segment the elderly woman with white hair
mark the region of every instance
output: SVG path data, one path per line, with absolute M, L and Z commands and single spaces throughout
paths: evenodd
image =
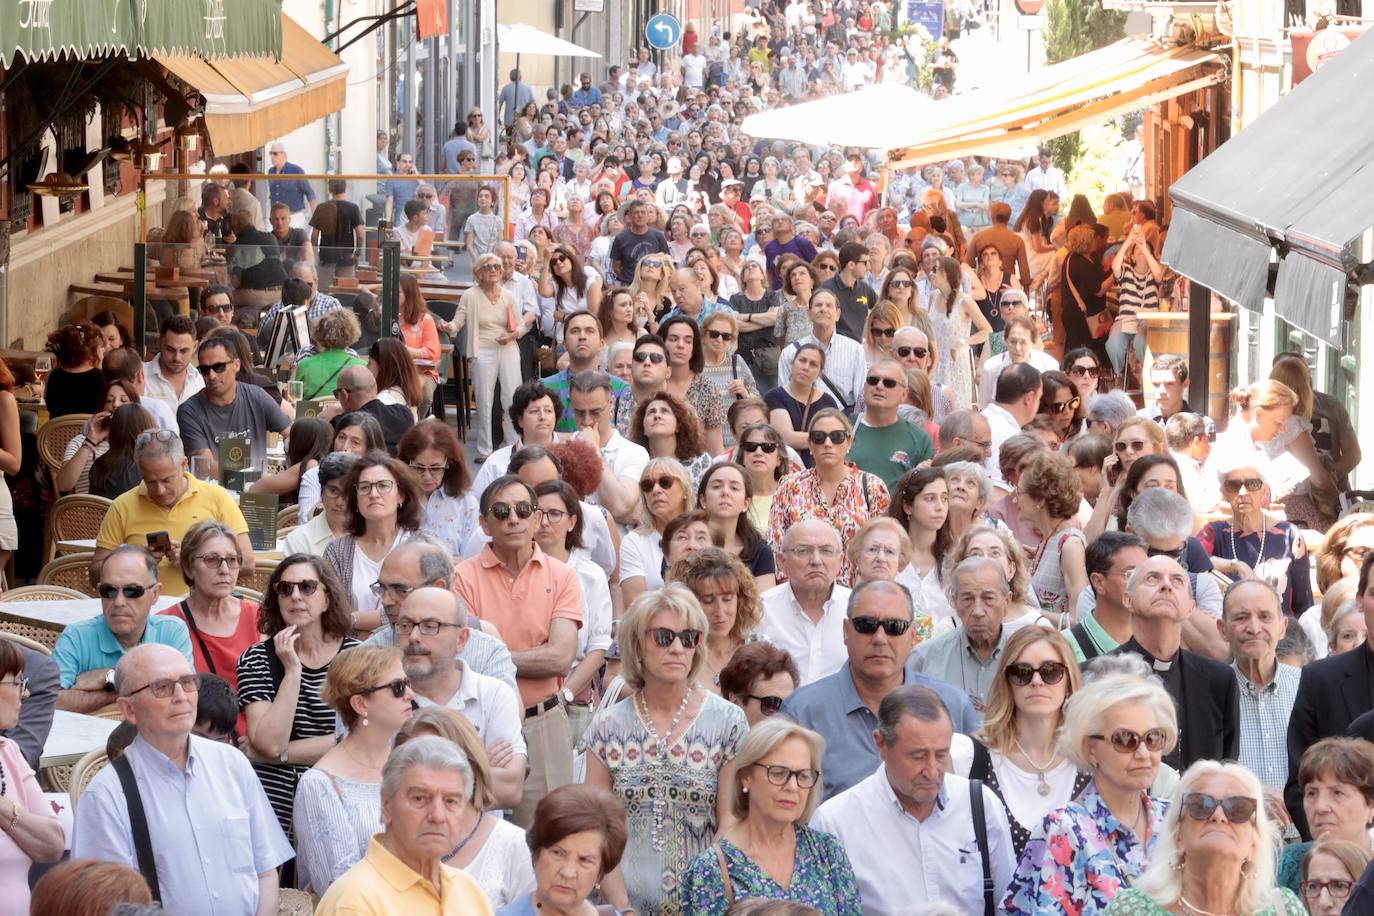
M 1263 803 L 1263 788 L 1256 776 L 1240 764 L 1203 760 L 1187 769 L 1176 788 L 1149 864 L 1135 886 L 1120 892 L 1105 909 L 1107 916 L 1168 916 L 1174 914 L 1257 916 L 1302 916 L 1307 912 L 1291 889 L 1275 887 L 1274 852 L 1279 844 L 1278 832 Z
M 723 789 L 736 819 L 710 848 L 697 855 L 683 879 L 685 913 L 720 913 L 746 897 L 788 900 L 809 905 L 827 916 L 860 916 L 863 911 L 856 879 L 843 844 L 834 836 L 806 826 L 820 798 L 819 779 L 825 740 L 819 734 L 779 716 L 758 723 L 741 745 L 733 776 Z
M 845 547 L 845 554 L 854 572 L 854 582 L 856 586 L 870 580 L 898 581 L 910 565 L 913 555 L 913 544 L 909 534 L 895 518 L 884 516 L 869 521 L 856 532 Z M 919 644 L 930 638 L 934 632 L 934 621 L 922 607 L 915 607 L 911 630 L 914 634 L 913 644 Z
M 983 465 L 977 462 L 965 461 L 955 461 L 944 465 L 943 469 L 949 486 L 949 527 L 951 539 L 957 539 L 974 524 L 988 524 L 998 527 L 1005 527 L 1002 521 L 988 516 L 986 510 L 993 491 L 992 484 Z
M 1177 717 L 1172 699 L 1138 656 L 1124 655 L 1100 659 L 1090 668 L 1082 688 L 1067 698 L 1057 752 L 1093 778 L 1073 803 L 1048 814 L 1032 835 L 1022 854 L 1003 905 L 1009 913 L 1061 913 L 1070 916 L 1091 916 L 1104 913 L 1114 897 L 1134 883 L 1156 857 L 1154 847 L 1164 823 L 1168 803 L 1148 793 L 1161 768 L 1161 758 L 1177 743 Z
M 1116 428 L 1127 419 L 1137 414 L 1135 404 L 1125 392 L 1118 388 L 1110 391 L 1091 395 L 1088 400 L 1085 416 L 1085 431 L 1098 433 L 1110 439 L 1114 438 Z
M 629 842 L 619 866 L 601 881 L 604 899 L 621 911 L 631 908 L 640 913 L 683 913 L 681 880 L 693 858 L 710 847 L 719 828 L 733 821 L 727 794 L 719 790 L 733 781 L 734 760 L 749 728 L 741 708 L 697 684 L 706 663 L 704 640 L 710 623 L 696 597 L 686 586 L 672 581 L 658 590 L 640 595 L 627 607 L 619 632 L 623 678 L 635 695 L 595 716 L 586 734 L 586 783 L 613 791 L 626 805 Z

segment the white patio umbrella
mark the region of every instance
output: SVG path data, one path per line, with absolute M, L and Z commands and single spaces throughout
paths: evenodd
M 497 52 L 515 53 L 516 57 L 516 69 L 520 70 L 520 57 L 524 54 L 547 56 L 580 57 L 601 58 L 601 54 L 552 35 L 526 23 L 497 24 Z M 515 89 L 515 99 L 519 99 L 519 82 Z
M 929 106 L 936 104 L 930 97 L 906 85 L 886 83 L 873 85 L 851 92 L 751 115 L 740 125 L 746 134 L 760 139 L 797 141 L 815 146 L 844 146 L 886 150 L 901 136 L 909 134 L 911 121 L 921 116 Z

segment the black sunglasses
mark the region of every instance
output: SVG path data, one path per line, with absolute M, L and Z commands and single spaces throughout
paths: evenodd
M 387 683 L 364 689 L 359 691 L 359 694 L 368 694 L 384 690 L 389 690 L 394 698 L 400 699 L 404 697 L 411 687 L 411 680 L 407 677 L 403 677 Z
M 498 521 L 506 521 L 513 512 L 519 519 L 524 520 L 529 518 L 538 510 L 536 506 L 526 501 L 520 501 L 512 505 L 504 503 L 494 503 L 487 509 L 487 514 Z
M 809 442 L 813 445 L 823 445 L 827 440 L 833 444 L 838 445 L 843 443 L 848 440 L 849 436 L 848 432 L 844 430 L 833 430 L 828 432 L 819 430 L 811 430 L 808 435 Z
M 1026 663 L 1013 663 L 1005 668 L 1005 675 L 1009 683 L 1022 687 L 1029 685 L 1036 674 L 1040 676 L 1041 681 L 1046 685 L 1053 685 L 1059 683 L 1067 673 L 1067 666 L 1061 662 L 1053 661 L 1047 661 L 1036 667 Z
M 272 588 L 280 598 L 290 598 L 298 589 L 302 596 L 309 597 L 316 593 L 321 583 L 319 579 L 309 579 L 305 580 L 295 581 L 280 580 Z
M 1070 400 L 1062 402 L 1053 402 L 1045 405 L 1049 412 L 1053 414 L 1061 414 L 1067 411 L 1070 412 L 1076 411 L 1080 403 L 1080 397 L 1074 396 Z
M 741 451 L 745 453 L 750 453 L 761 450 L 766 454 L 774 454 L 778 449 L 778 444 L 771 442 L 767 442 L 747 441 L 740 444 Z
M 814 265 L 816 270 L 823 271 L 839 271 L 839 268 L 837 264 L 828 263 L 826 264 L 820 264 Z
M 1070 375 L 1081 376 L 1085 376 L 1093 378 L 1097 378 L 1100 372 L 1099 368 L 1095 366 L 1076 366 L 1071 367 L 1069 371 Z
M 1254 494 L 1258 493 L 1264 488 L 1264 481 L 1259 478 L 1245 478 L 1243 479 L 1228 479 L 1222 482 L 1221 488 L 1227 495 L 1237 495 L 1243 487 L 1247 493 Z
M 677 483 L 677 479 L 671 476 L 666 475 L 655 478 L 647 478 L 640 481 L 639 486 L 642 492 L 646 494 L 651 493 L 656 486 L 666 491 L 672 489 L 673 485 Z
M 928 349 L 923 347 L 905 346 L 898 346 L 895 351 L 900 358 L 912 358 L 923 359 L 927 357 L 929 353 Z
M 868 386 L 873 387 L 880 385 L 885 388 L 890 390 L 896 388 L 899 383 L 891 378 L 868 375 L 865 380 Z
M 151 586 L 146 586 L 134 584 L 119 586 L 101 582 L 97 587 L 98 595 L 105 600 L 112 600 L 121 592 L 125 598 L 131 600 L 141 598 Z
M 1258 803 L 1255 799 L 1243 796 L 1232 796 L 1220 799 L 1205 793 L 1191 792 L 1183 794 L 1182 803 L 1182 810 L 1189 818 L 1199 821 L 1205 821 L 1211 818 L 1218 807 L 1222 809 L 1228 821 L 1234 824 L 1249 823 L 1255 819 Z
M 640 352 L 632 355 L 633 362 L 638 363 L 651 363 L 656 365 L 661 364 L 665 361 L 666 357 L 661 353 L 655 352 Z
M 650 633 L 656 645 L 661 648 L 668 648 L 676 638 L 685 649 L 695 649 L 700 643 L 702 636 L 702 631 L 694 629 L 687 629 L 676 631 L 666 627 L 656 627 L 651 629 Z
M 1161 752 L 1166 743 L 1166 732 L 1160 728 L 1152 728 L 1141 734 L 1127 728 L 1118 728 L 1109 736 L 1097 734 L 1089 735 L 1089 739 L 1109 741 L 1116 750 L 1125 753 L 1134 753 L 1142 741 L 1150 752 Z
M 713 340 L 718 340 L 726 342 L 733 340 L 734 336 L 731 332 L 725 331 L 719 331 L 712 329 L 706 332 L 708 336 Z
M 771 716 L 778 713 L 784 701 L 783 697 L 773 696 L 767 696 L 747 695 L 746 699 L 757 701 L 764 716 Z
M 226 371 L 232 361 L 223 361 L 218 363 L 208 364 L 201 364 L 199 367 L 200 371 L 215 374 L 220 374 Z
M 892 618 L 878 618 L 870 616 L 861 616 L 851 618 L 850 622 L 854 630 L 862 635 L 869 636 L 874 635 L 880 627 L 888 637 L 899 637 L 905 634 L 911 626 L 911 621 Z
M 896 329 L 894 328 L 871 328 L 871 332 L 874 337 L 885 337 L 890 339 L 895 337 Z
M 896 288 L 905 288 L 915 286 L 912 280 L 893 280 L 890 284 L 891 287 Z

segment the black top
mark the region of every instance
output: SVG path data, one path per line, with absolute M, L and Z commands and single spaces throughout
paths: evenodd
M 742 291 L 730 296 L 729 305 L 738 315 L 743 316 L 761 313 L 781 304 L 781 295 L 775 291 L 766 289 L 762 298 L 753 301 Z M 738 353 L 753 366 L 753 352 L 759 348 L 776 346 L 776 340 L 771 326 L 756 330 L 741 332 L 738 341 Z M 770 374 L 775 375 L 777 370 L 774 366 Z
M 616 235 L 612 243 L 609 258 L 612 265 L 619 261 L 621 269 L 615 280 L 628 287 L 633 281 L 636 268 L 642 258 L 655 253 L 670 254 L 670 249 L 664 232 L 651 227 L 643 235 L 635 234 L 627 228 Z
M 822 284 L 822 288 L 833 292 L 839 303 L 839 317 L 836 331 L 855 340 L 862 341 L 865 323 L 869 312 L 877 303 L 877 294 L 868 283 L 860 279 L 851 287 L 846 287 L 837 273 Z
M 974 748 L 974 754 L 968 775 L 968 779 L 979 779 L 999 797 L 1005 805 L 1006 799 L 992 763 L 990 753 L 986 746 L 976 738 L 971 738 Z M 1022 825 L 1012 814 L 1009 805 L 1006 812 L 1015 854 L 1018 861 L 1034 830 L 1039 824 Z M 1081 794 L 1091 780 L 1091 772 L 1079 771 L 1076 776 L 1071 793 L 1071 800 L 1076 800 Z
M 355 237 L 357 227 L 364 224 L 363 217 L 357 204 L 346 200 L 329 200 L 317 206 L 310 220 L 311 227 L 320 230 L 318 257 L 319 263 L 327 265 L 351 265 L 356 262 Z
M 1061 315 L 1066 337 L 1065 346 L 1066 351 L 1080 346 L 1092 346 L 1093 339 L 1085 315 L 1097 315 L 1107 306 L 1100 290 L 1105 275 L 1100 265 L 1086 255 L 1072 254 L 1065 261 L 1063 274 Z M 1082 300 L 1085 309 L 1080 309 L 1074 290 Z
M 373 416 L 379 423 L 388 452 L 395 456 L 398 442 L 415 423 L 415 418 L 409 407 L 384 403 L 376 398 L 358 409 L 361 412 Z M 333 418 L 332 424 L 337 431 L 342 414 Z
M 92 414 L 103 411 L 106 383 L 101 369 L 95 368 L 75 373 L 56 366 L 47 376 L 44 391 L 44 398 L 51 418 L 74 414 Z

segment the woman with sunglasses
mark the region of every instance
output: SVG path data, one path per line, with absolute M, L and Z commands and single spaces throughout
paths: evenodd
M 783 704 L 799 685 L 800 676 L 796 663 L 788 652 L 767 641 L 757 641 L 740 646 L 720 673 L 720 691 L 722 696 L 743 710 L 751 730 L 760 723 L 777 714 Z
M 758 532 L 766 531 L 778 482 L 787 474 L 803 467 L 801 460 L 790 457 L 789 450 L 778 431 L 771 424 L 760 422 L 745 427 L 740 434 L 740 444 L 734 460 L 742 464 L 749 478 L 751 497 L 748 510 L 749 519 Z
M 728 404 L 738 399 L 757 395 L 758 388 L 748 361 L 737 351 L 736 342 L 741 340 L 739 319 L 728 309 L 711 314 L 702 323 L 704 366 L 701 374 L 718 388 L 723 403 Z M 735 446 L 735 438 L 732 431 L 726 426 L 723 437 L 725 448 Z
M 1307 912 L 1291 886 L 1275 887 L 1273 850 L 1280 844 L 1279 831 L 1263 803 L 1263 786 L 1250 770 L 1238 764 L 1206 760 L 1197 762 L 1184 773 L 1172 795 L 1152 859 L 1135 886 L 1120 893 L 1104 911 L 1112 916 L 1167 916 L 1171 914 L 1236 914 L 1240 916 L 1304 916 Z
M 1056 750 L 1073 768 L 1089 773 L 1092 779 L 1070 803 L 1046 815 L 1025 846 L 1002 905 L 1010 913 L 1062 913 L 1071 916 L 1096 916 L 1105 912 L 1114 897 L 1137 881 L 1149 863 L 1166 862 L 1155 854 L 1168 803 L 1148 793 L 1160 769 L 1162 755 L 1172 749 L 1177 739 L 1176 711 L 1171 697 L 1139 656 L 1128 654 L 1100 659 L 1064 704 Z
M 1090 348 L 1080 347 L 1067 351 L 1061 361 L 1060 368 L 1070 379 L 1075 387 L 1075 392 L 1079 398 L 1079 404 L 1075 413 L 1073 427 L 1073 436 L 1083 433 L 1089 398 L 1098 391 L 1100 375 L 1100 364 L 1097 356 Z
M 1081 401 L 1074 385 L 1067 375 L 1056 369 L 1042 372 L 1042 394 L 1039 410 L 1040 414 L 1048 417 L 1052 422 L 1061 442 L 1065 442 L 1069 439 Z
M 1310 916 L 1340 916 L 1351 892 L 1371 859 L 1371 851 L 1356 843 L 1338 840 L 1314 842 L 1302 861 L 1299 892 Z
M 336 713 L 322 700 L 320 692 L 331 666 L 342 652 L 361 644 L 350 635 L 353 604 L 349 593 L 324 559 L 300 554 L 287 556 L 270 575 L 264 600 L 258 615 L 258 631 L 266 638 L 245 650 L 237 662 L 238 701 L 247 721 L 248 753 L 281 826 L 290 836 L 293 805 L 299 778 L 335 745 Z
M 501 385 L 503 414 L 509 410 L 511 396 L 521 382 L 518 338 L 525 328 L 514 296 L 502 287 L 503 264 L 499 256 L 491 254 L 478 257 L 473 268 L 476 283 L 462 294 L 454 324 L 454 334 L 470 324 L 464 357 L 472 361 L 475 397 L 478 409 L 476 450 L 478 461 L 485 461 L 492 452 L 492 416 L 498 379 Z M 504 432 L 506 438 L 513 440 L 514 432 L 507 419 Z
M 786 347 L 812 334 L 813 328 L 808 313 L 808 307 L 812 296 L 822 283 L 822 278 L 828 279 L 838 273 L 838 261 L 832 253 L 823 253 L 813 265 L 797 259 L 782 274 L 783 301 L 774 324 L 774 335 L 781 347 Z
M 1091 777 L 1060 753 L 1057 743 L 1059 730 L 1064 726 L 1064 703 L 1081 688 L 1081 672 L 1071 647 L 1058 631 L 1029 625 L 1014 632 L 1003 649 L 1001 667 L 989 690 L 982 727 L 973 737 L 973 756 L 967 777 L 982 780 L 1006 805 L 1013 846 L 1018 857 L 1048 814 L 1071 803 L 1086 787 Z
M 815 467 L 807 431 L 810 421 L 819 411 L 838 408 L 838 404 L 830 393 L 817 384 L 824 370 L 825 353 L 817 343 L 803 343 L 798 345 L 792 353 L 791 373 L 787 384 L 772 389 L 764 394 L 764 400 L 769 408 L 769 420 L 786 445 L 796 450 L 807 468 Z
M 869 311 L 864 323 L 863 339 L 867 364 L 871 368 L 878 360 L 894 357 L 893 344 L 896 331 L 901 325 L 901 316 L 896 306 L 890 302 L 881 301 Z
M 1130 469 L 1137 460 L 1147 455 L 1168 455 L 1168 447 L 1161 426 L 1146 417 L 1133 416 L 1126 419 L 1117 426 L 1113 436 L 1113 452 L 1103 462 L 1099 497 L 1092 516 L 1085 531 L 1089 537 L 1095 537 L 1109 527 L 1111 517 L 1123 512 L 1122 502 Z
M 1211 556 L 1213 568 L 1233 581 L 1248 578 L 1259 578 L 1274 587 L 1282 597 L 1282 609 L 1286 617 L 1297 617 L 1314 605 L 1311 584 L 1311 559 L 1299 528 L 1286 520 L 1272 521 L 1263 513 L 1269 502 L 1268 465 L 1260 456 L 1254 456 L 1251 461 L 1218 471 L 1222 496 L 1230 509 L 1231 518 L 1210 522 L 1198 533 L 1198 540 Z
M 1315 842 L 1338 841 L 1352 842 L 1367 855 L 1374 855 L 1368 827 L 1374 821 L 1374 747 L 1362 739 L 1346 737 L 1329 737 L 1312 744 L 1302 755 L 1299 762 L 1297 780 L 1301 793 L 1303 808 L 1314 841 L 1285 845 L 1279 860 L 1277 876 L 1279 885 L 1296 892 L 1299 888 L 1301 862 Z
M 423 506 L 422 520 L 418 530 L 439 538 L 456 555 L 460 555 L 467 540 L 479 526 L 478 502 L 462 446 L 451 427 L 436 418 L 430 418 L 411 428 L 398 443 L 397 458 L 408 466 L 414 474 Z
M 975 301 L 991 327 L 987 351 L 991 355 L 998 355 L 1006 350 L 1003 337 L 1005 317 L 1001 306 L 1004 293 L 1012 289 L 1012 279 L 1004 264 L 1000 250 L 995 245 L 985 244 L 978 252 L 976 267 L 977 284 L 975 290 Z
M 370 451 L 353 465 L 343 483 L 349 511 L 348 533 L 330 544 L 323 557 L 350 595 L 355 630 L 370 631 L 380 625 L 379 598 L 373 591 L 383 562 L 390 552 L 419 530 L 424 506 L 416 476 L 407 465 L 381 451 Z
M 662 588 L 664 559 L 661 541 L 665 527 L 670 521 L 690 508 L 694 487 L 686 468 L 674 458 L 651 458 L 640 478 L 641 498 L 638 525 L 622 538 L 620 550 L 620 572 L 623 599 L 628 604 L 645 591 Z
M 887 272 L 879 293 L 879 301 L 891 303 L 897 310 L 899 317 L 896 327 L 915 325 L 922 320 L 928 321 L 928 315 L 919 302 L 919 295 L 916 288 L 916 273 L 903 263 L 897 263 Z
M 685 912 L 681 880 L 693 858 L 709 847 L 718 828 L 733 819 L 726 794 L 719 790 L 733 779 L 733 761 L 749 728 L 744 714 L 738 707 L 698 684 L 707 656 L 701 641 L 711 626 L 697 599 L 687 587 L 675 582 L 638 597 L 627 607 L 619 632 L 623 678 L 635 696 L 596 715 L 586 735 L 586 783 L 612 791 L 626 803 L 629 840 L 620 866 L 602 879 L 602 897 L 620 911 L 631 909 L 643 914 Z M 626 747 L 636 747 L 641 753 L 624 754 Z
M 853 439 L 853 426 L 839 408 L 824 408 L 812 414 L 807 432 L 807 442 L 814 460 L 814 466 L 782 478 L 776 490 L 768 527 L 768 541 L 777 550 L 787 529 L 800 521 L 813 518 L 828 521 L 840 534 L 846 544 L 867 521 L 888 511 L 889 492 L 882 479 L 876 475 L 863 471 L 847 460 Z M 838 581 L 845 586 L 851 581 L 852 570 L 847 560 L 842 564 Z
M 411 716 L 413 696 L 402 665 L 402 649 L 392 646 L 360 646 L 341 653 L 330 666 L 320 697 L 337 713 L 345 730 L 344 736 L 301 776 L 292 810 L 297 831 L 297 887 L 319 894 L 364 856 L 373 835 L 381 829 L 381 774 L 398 732 Z
M 714 546 L 708 546 L 671 561 L 667 578 L 686 585 L 696 597 L 709 621 L 705 642 L 705 668 L 699 684 L 704 689 L 720 693 L 720 674 L 739 648 L 759 638 L 755 633 L 763 614 L 760 591 L 748 569 L 735 555 Z
M 583 262 L 581 255 L 570 245 L 559 244 L 548 247 L 546 267 L 541 271 L 538 286 L 539 295 L 554 300 L 554 326 L 561 345 L 563 320 L 574 313 L 588 311 L 594 314 L 599 312 L 603 293 L 602 280 L 595 268 Z

